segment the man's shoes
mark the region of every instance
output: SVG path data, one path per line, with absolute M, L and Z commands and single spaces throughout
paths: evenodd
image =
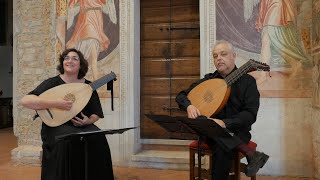
M 262 152 L 256 151 L 253 155 L 248 157 L 247 159 L 248 161 L 248 165 L 246 166 L 245 173 L 248 176 L 255 176 L 259 169 L 263 167 L 267 161 L 269 157 L 269 156 L 265 154 Z

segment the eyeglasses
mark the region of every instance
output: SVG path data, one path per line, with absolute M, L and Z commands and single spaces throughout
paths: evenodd
M 79 61 L 79 57 L 75 56 L 69 57 L 70 56 L 66 56 L 65 55 L 64 60 L 68 60 Z

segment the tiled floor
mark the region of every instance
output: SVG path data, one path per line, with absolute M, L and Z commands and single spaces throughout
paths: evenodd
M 36 167 L 16 166 L 11 162 L 10 157 L 10 151 L 17 146 L 17 141 L 15 136 L 13 135 L 12 128 L 7 128 L 5 129 L 0 129 L 0 180 L 40 180 L 40 167 Z M 116 180 L 189 180 L 189 172 L 187 171 L 162 170 L 154 169 L 128 168 L 122 167 L 114 167 L 114 171 Z M 284 177 L 260 176 L 256 178 L 259 180 L 310 180 L 310 178 Z M 249 180 L 249 178 L 243 176 L 241 180 Z

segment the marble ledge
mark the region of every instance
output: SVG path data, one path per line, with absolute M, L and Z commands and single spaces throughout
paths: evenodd
M 131 159 L 133 164 L 132 165 L 136 167 L 147 168 L 167 169 L 184 170 L 188 170 L 189 168 L 189 151 L 169 151 L 149 150 L 144 150 L 146 151 L 142 151 L 137 154 L 133 155 Z
M 22 145 L 17 147 L 11 151 L 11 158 L 15 165 L 27 165 L 36 166 L 40 166 L 41 162 L 42 152 L 42 147 L 40 146 L 24 145 Z

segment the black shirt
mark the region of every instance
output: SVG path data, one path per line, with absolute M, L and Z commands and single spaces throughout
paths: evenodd
M 212 117 L 213 118 L 221 119 L 225 124 L 227 129 L 231 130 L 233 132 L 246 142 L 251 138 L 249 131 L 251 130 L 251 126 L 256 120 L 258 110 L 260 101 L 259 102 L 260 95 L 255 80 L 252 76 L 248 74 L 244 74 L 235 82 L 231 86 L 231 91 L 230 96 L 225 106 L 222 110 Z M 216 70 L 214 73 L 210 73 L 205 75 L 205 77 L 199 80 L 192 84 L 189 88 L 185 90 L 180 92 L 176 97 L 176 101 L 181 109 L 185 111 L 191 103 L 187 96 L 190 91 L 199 84 L 205 81 L 210 79 L 217 78 L 224 79 Z M 234 72 L 237 68 L 233 69 Z

